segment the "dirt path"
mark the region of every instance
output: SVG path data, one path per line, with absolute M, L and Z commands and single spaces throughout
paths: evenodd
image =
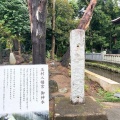
M 50 80 L 53 80 L 57 82 L 58 86 L 58 90 L 61 89 L 67 88 L 66 89 L 68 90 L 64 93 L 60 92 L 59 91 L 54 93 L 52 93 L 53 99 L 51 100 L 50 101 L 50 114 L 52 110 L 52 117 L 54 114 L 54 109 L 55 105 L 54 102 L 54 97 L 70 97 L 71 85 L 70 86 L 71 82 L 70 73 L 70 69 L 62 66 L 61 65 L 59 62 L 51 61 L 48 62 L 50 74 Z M 116 118 L 119 118 L 120 118 L 119 114 L 118 114 L 120 111 L 120 103 L 104 102 L 101 103 L 101 104 L 104 108 L 108 116 L 108 120 L 113 120 L 113 117 L 114 119 L 115 120 L 119 120 Z M 102 89 L 98 83 L 92 81 L 87 78 L 85 78 L 85 95 L 87 96 L 91 96 L 95 101 L 97 97 L 98 98 L 99 98 L 98 93 L 98 89 Z M 113 113 L 114 113 L 116 117 L 115 119 L 114 117 L 113 115 L 112 117 Z M 117 111 L 119 112 L 116 112 Z
M 49 116 L 54 116 L 54 108 L 55 106 L 54 97 L 68 97 L 68 98 L 70 97 L 71 85 L 70 86 L 71 82 L 70 73 L 70 69 L 62 66 L 61 65 L 59 62 L 50 61 L 48 62 L 50 75 L 50 80 L 53 80 L 57 82 L 58 86 L 58 92 L 52 93 L 51 94 L 53 98 L 53 99 L 50 100 L 50 113 L 51 115 Z M 99 86 L 98 84 L 93 82 L 86 79 L 85 82 L 86 80 L 86 90 L 85 94 L 87 95 L 94 96 L 96 95 L 96 90 Z M 66 89 L 64 88 L 68 89 L 64 92 L 60 92 L 60 89 Z
M 53 80 L 57 82 L 58 86 L 58 92 L 61 88 L 62 89 L 66 88 L 67 90 L 65 93 L 59 92 L 52 93 L 53 96 L 58 95 L 62 95 L 66 97 L 70 97 L 71 85 L 70 70 L 71 69 L 61 66 L 61 64 L 59 62 L 51 61 L 48 62 L 50 74 L 50 80 Z M 90 80 L 86 78 L 85 79 L 85 95 L 87 95 L 95 97 L 97 96 L 96 93 L 97 95 L 97 91 L 100 87 L 101 88 L 99 84 Z

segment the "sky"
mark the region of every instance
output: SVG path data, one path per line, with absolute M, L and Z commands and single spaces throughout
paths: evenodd
M 118 0 L 118 6 L 120 6 L 120 0 Z

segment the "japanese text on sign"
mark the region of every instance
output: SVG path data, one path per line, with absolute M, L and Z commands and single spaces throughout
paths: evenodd
M 1 66 L 0 69 L 1 82 L 0 87 L 0 114 L 5 113 L 16 113 L 34 111 L 39 111 L 49 110 L 49 103 L 48 84 L 48 66 L 46 65 L 16 65 L 14 66 Z

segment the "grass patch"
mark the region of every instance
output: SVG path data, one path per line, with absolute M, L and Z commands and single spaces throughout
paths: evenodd
M 95 62 L 91 61 L 93 62 L 85 62 L 86 65 L 100 68 L 111 71 L 115 72 L 120 73 L 120 66 L 112 65 L 114 64 L 108 65 L 110 64 L 102 63 Z
M 84 88 L 86 92 L 87 91 L 89 90 L 89 86 L 85 84 Z
M 97 101 L 104 102 L 120 102 L 120 98 L 114 97 L 114 93 L 109 92 L 102 90 L 104 89 L 99 88 L 98 91 L 98 93 L 97 93 L 100 98 L 98 99 L 97 97 Z

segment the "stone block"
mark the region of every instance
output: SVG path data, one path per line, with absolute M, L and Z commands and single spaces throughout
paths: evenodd
M 53 93 L 58 91 L 58 86 L 57 82 L 53 80 L 49 80 L 49 89 L 50 93 Z
M 85 103 L 83 104 L 77 104 L 75 105 L 71 104 L 70 100 L 69 99 L 69 98 L 62 97 L 64 98 L 55 98 L 55 105 L 56 103 L 55 110 L 55 118 L 53 119 L 58 120 L 108 120 L 107 117 L 106 113 L 100 105 L 100 104 L 95 101 L 89 97 L 85 97 Z

